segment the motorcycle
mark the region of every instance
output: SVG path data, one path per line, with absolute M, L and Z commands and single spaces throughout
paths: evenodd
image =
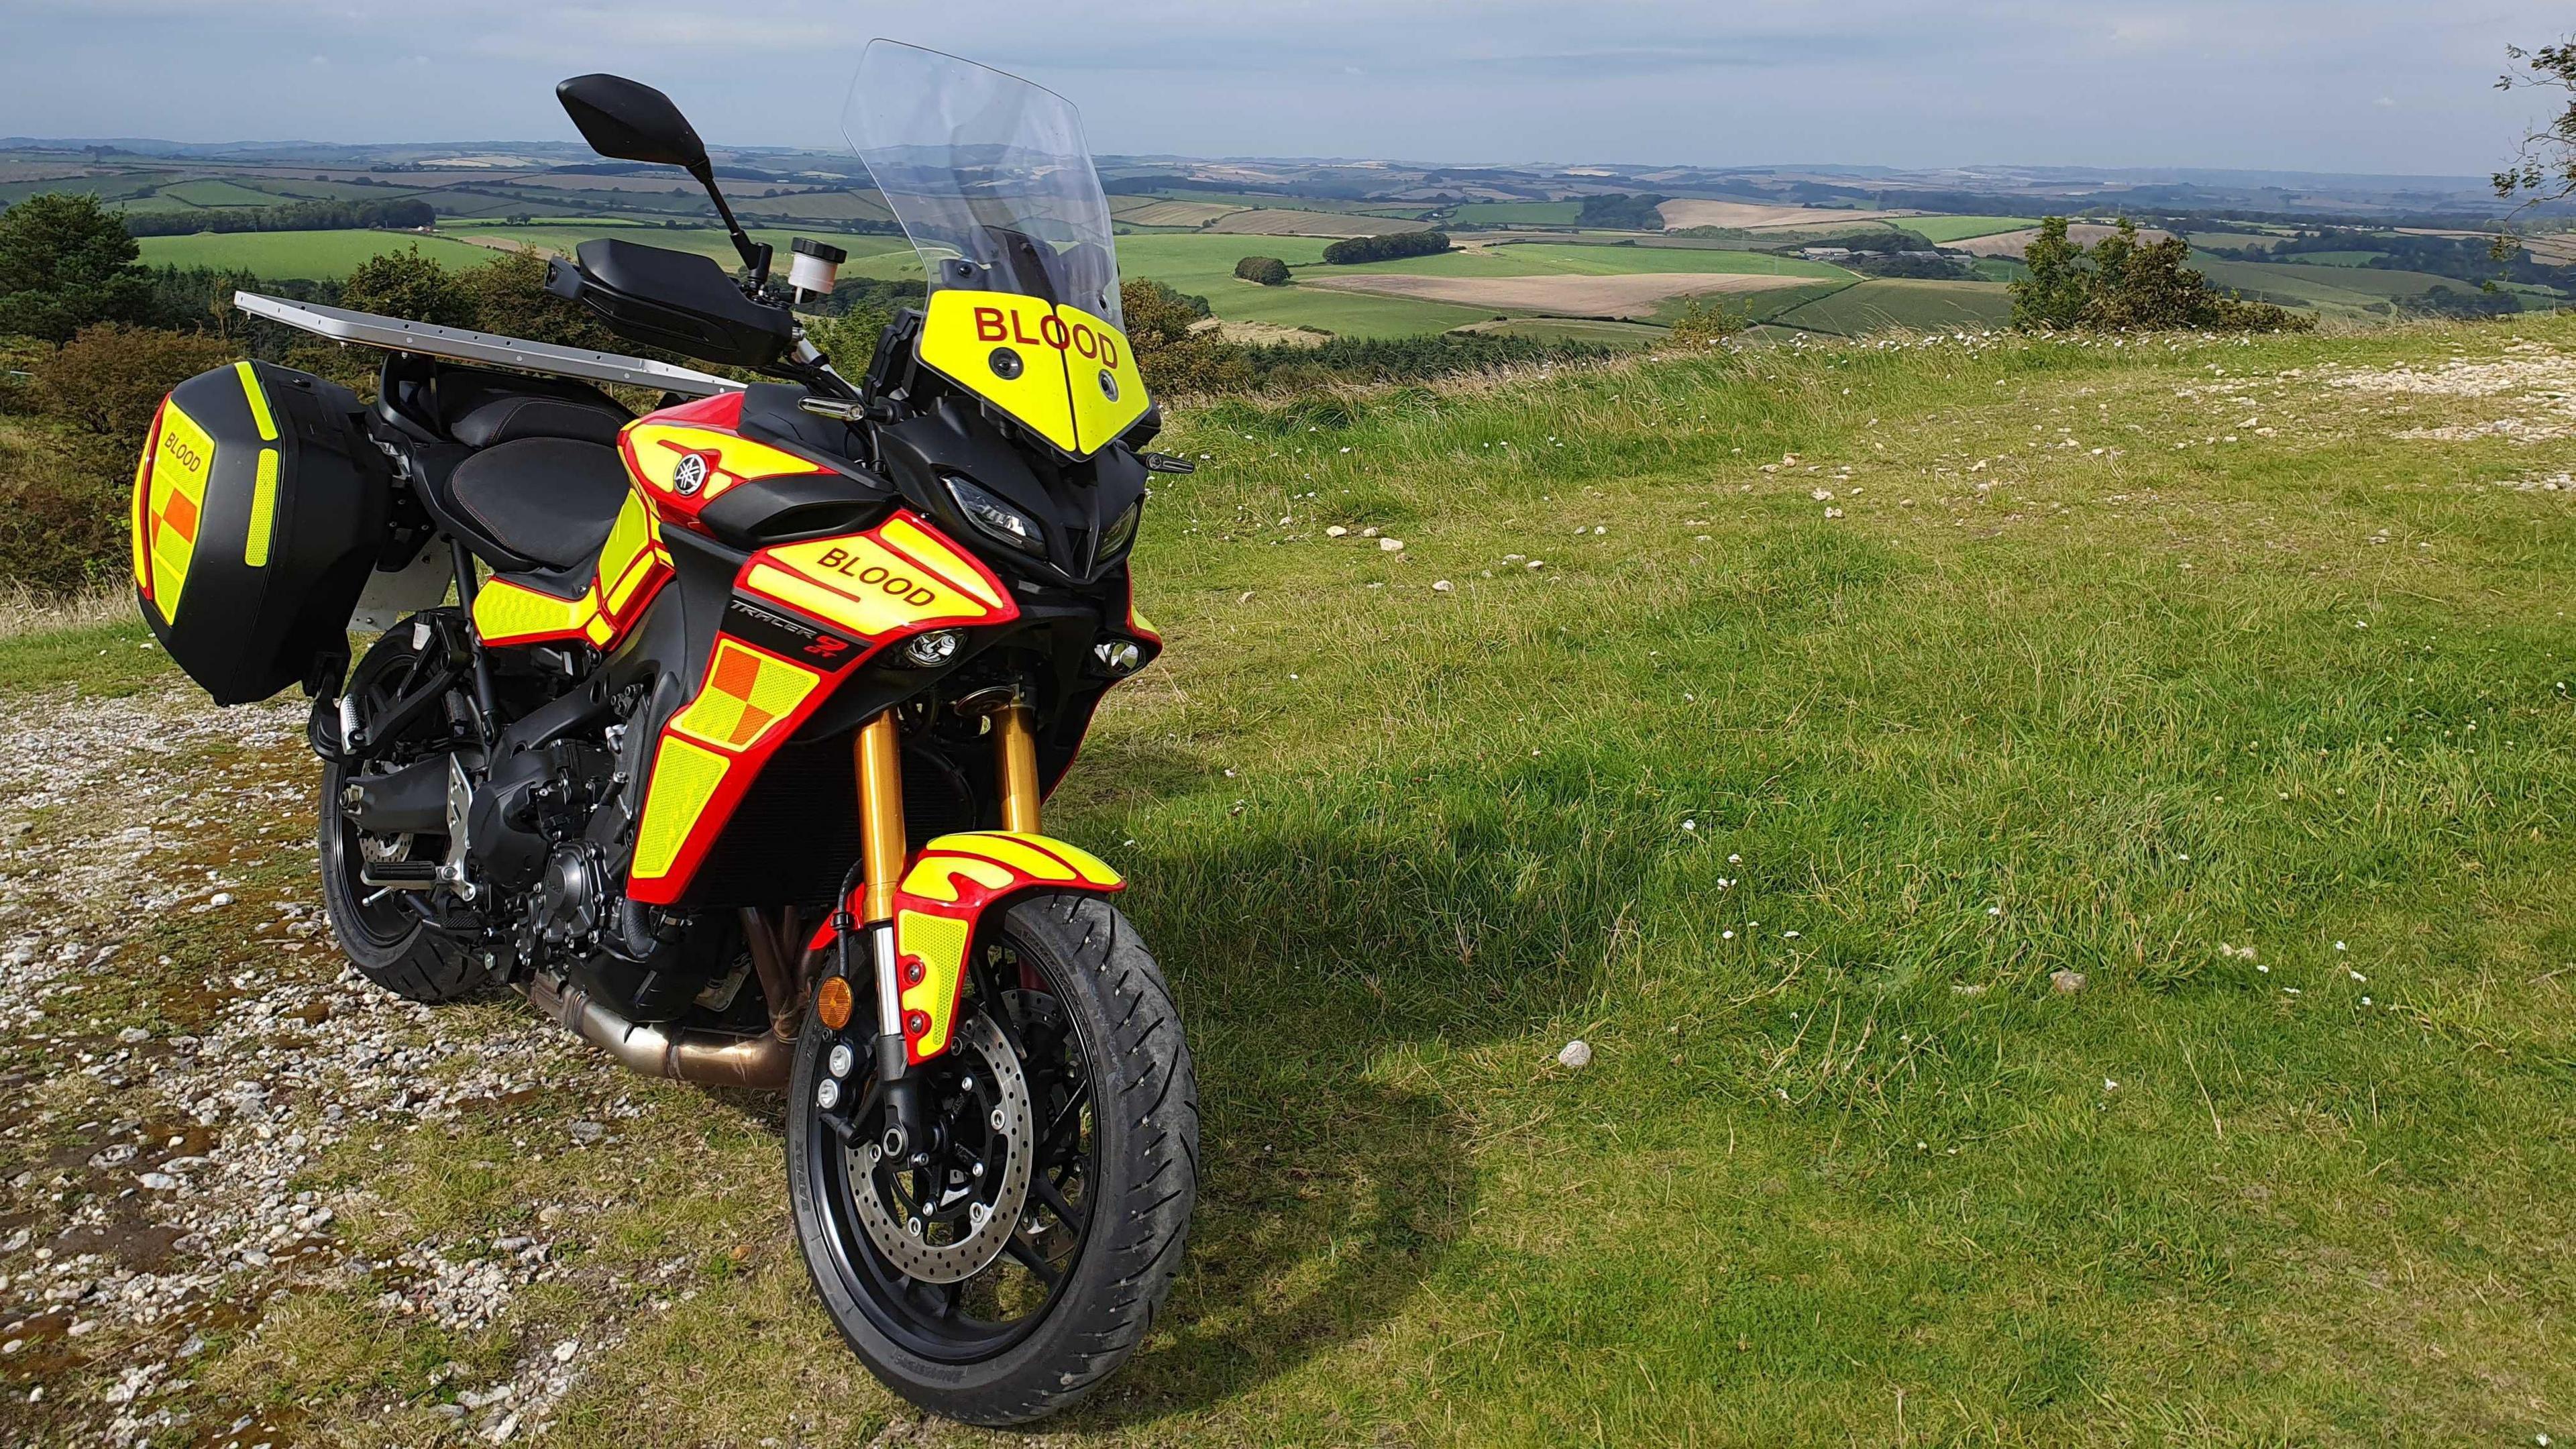
M 1025 1423 L 1081 1399 L 1136 1350 L 1179 1268 L 1197 1182 L 1192 1062 L 1166 980 L 1115 900 L 1125 883 L 1103 860 L 1041 832 L 1041 803 L 1070 767 L 1102 694 L 1152 661 L 1162 641 L 1133 605 L 1129 557 L 1152 473 L 1188 465 L 1146 450 L 1160 424 L 1123 331 L 1110 215 L 1071 103 L 1021 79 L 937 53 L 879 40 L 865 51 L 844 124 L 926 272 L 926 302 L 886 327 L 856 382 L 810 341 L 795 309 L 830 294 L 843 251 L 798 237 L 785 279 L 733 216 L 699 136 L 662 92 L 607 74 L 568 79 L 557 94 L 592 149 L 615 160 L 683 167 L 706 189 L 743 265 L 611 238 L 550 264 L 547 286 L 637 345 L 777 380 L 746 384 L 690 367 L 240 293 L 244 311 L 385 354 L 373 403 L 325 379 L 259 361 L 216 370 L 174 388 L 154 421 L 134 483 L 132 561 L 140 609 L 170 655 L 222 705 L 302 687 L 313 698 L 322 899 L 356 970 L 410 1000 L 442 1002 L 501 985 L 638 1072 L 788 1095 L 786 1148 L 793 1229 L 820 1301 L 860 1360 L 919 1407 L 978 1424 Z M 663 405 L 636 417 L 603 387 L 659 390 Z M 351 627 L 384 630 L 350 666 Z

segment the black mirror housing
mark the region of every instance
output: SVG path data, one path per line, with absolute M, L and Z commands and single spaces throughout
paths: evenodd
M 679 166 L 695 173 L 709 167 L 706 147 L 678 107 L 662 91 L 622 77 L 596 72 L 563 80 L 557 87 L 558 99 L 591 148 L 600 155 L 622 160 Z

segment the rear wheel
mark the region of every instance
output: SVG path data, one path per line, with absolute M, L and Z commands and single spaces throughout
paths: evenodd
M 1140 1344 L 1180 1265 L 1197 1179 L 1197 1109 L 1191 1064 L 1175 1006 L 1159 971 L 1124 916 L 1096 895 L 1044 894 L 1020 898 L 983 927 L 970 964 L 970 984 L 951 1050 L 918 1068 L 935 1140 L 899 1162 L 882 1154 L 885 1114 L 863 1049 L 844 1085 L 855 1101 L 817 1105 L 835 1035 L 808 1021 L 791 1085 L 788 1144 L 791 1197 L 799 1243 L 825 1307 L 858 1356 L 888 1386 L 918 1406 L 971 1424 L 1008 1425 L 1039 1419 L 1084 1397 Z M 864 1024 L 851 1045 L 868 1045 Z
M 434 898 L 429 892 L 371 887 L 361 877 L 367 865 L 385 862 L 436 860 L 445 848 L 445 836 L 372 835 L 360 830 L 341 807 L 344 787 L 363 772 L 385 771 L 426 758 L 446 744 L 446 715 L 433 710 L 382 758 L 354 766 L 326 764 L 322 773 L 318 849 L 326 914 L 344 955 L 371 981 L 410 1000 L 435 1003 L 467 994 L 483 984 L 486 974 L 479 960 L 431 918 Z M 398 627 L 381 638 L 356 668 L 347 688 L 363 716 L 380 717 L 398 696 L 416 661 L 409 627 Z

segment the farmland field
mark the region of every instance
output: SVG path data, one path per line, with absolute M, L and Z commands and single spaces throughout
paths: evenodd
M 1144 204 L 1125 207 L 1113 206 L 1114 220 L 1124 224 L 1158 227 L 1198 227 L 1241 209 L 1231 204 L 1219 203 L 1133 198 Z
M 1542 273 L 1457 275 L 1355 270 L 1351 273 L 1305 276 L 1299 285 L 1440 302 L 1492 312 L 1524 312 L 1579 317 L 1651 318 L 1675 299 L 1705 294 L 1757 292 L 1800 287 L 1805 279 L 1796 276 L 1714 272 L 1626 272 L 1611 274 Z
M 1970 238 L 2030 228 L 2038 224 L 2038 218 L 1992 216 L 1922 215 L 1891 219 L 1891 224 L 1917 233 L 1940 245 L 1946 245 Z
M 1158 482 L 1136 555 L 1139 596 L 1171 647 L 1108 702 L 1046 825 L 1113 860 L 1187 1020 L 1200 1083 L 1202 1190 L 1178 1289 L 1135 1360 L 1041 1441 L 1064 1449 L 1380 1445 L 2530 1446 L 2576 1433 L 2576 1239 L 2565 1227 L 2576 1028 L 2576 726 L 2565 581 L 2576 568 L 2576 318 L 2335 336 L 1813 344 L 1333 397 L 1176 406 L 1163 444 L 1201 466 Z M 922 1421 L 850 1363 L 811 1297 L 786 1213 L 777 1100 L 623 1075 L 502 992 L 417 1011 L 349 976 L 315 919 L 305 701 L 213 710 L 130 622 L 0 639 L 0 703 L 27 722 L 1 780 L 1 1207 L 11 1441 L 124 1445 L 117 1419 L 168 1413 L 163 1443 L 387 1446 L 986 1445 L 1042 1442 Z
M 1835 279 L 1851 274 L 1830 264 L 1765 253 L 1703 248 L 1602 245 L 1554 241 L 1521 243 L 1354 265 L 1317 268 L 1318 275 L 1405 273 L 1440 276 L 1615 275 L 1634 273 L 1705 272 Z
M 1342 238 L 1409 232 L 1427 229 L 1424 222 L 1343 212 L 1324 212 L 1278 207 L 1235 210 L 1212 223 L 1206 230 L 1212 233 L 1254 236 L 1285 235 Z
M 1460 203 L 1448 209 L 1448 216 L 1459 224 L 1484 226 L 1501 225 L 1531 225 L 1574 226 L 1581 209 L 1580 201 L 1494 202 Z
M 2039 235 L 2038 227 L 1988 234 L 1964 239 L 1948 244 L 1951 248 L 1980 255 L 2019 258 Z M 2079 221 L 2068 227 L 2070 241 L 2088 246 L 2117 233 L 2116 226 Z M 2160 240 L 2170 233 L 2149 227 L 2138 230 L 2142 241 Z
M 1987 282 L 1899 279 L 1871 279 L 1770 317 L 1771 323 L 1839 335 L 1858 335 L 1891 328 L 1934 330 L 1958 327 L 1987 328 L 2003 326 L 2010 318 L 2010 299 L 2003 285 Z
M 485 251 L 444 237 L 405 232 L 342 230 L 316 231 L 212 233 L 141 238 L 138 242 L 143 262 L 151 266 L 246 268 L 263 277 L 284 279 L 340 277 L 375 255 L 418 247 L 422 254 L 451 265 L 476 265 L 488 259 Z
M 1900 217 L 1902 212 L 1840 209 L 1687 199 L 1666 201 L 1657 208 L 1668 229 L 1708 226 L 1754 230 L 1794 228 L 1821 228 Z

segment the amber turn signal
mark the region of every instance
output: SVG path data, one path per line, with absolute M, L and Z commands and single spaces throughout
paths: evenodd
M 817 992 L 817 1014 L 822 1023 L 831 1030 L 838 1031 L 846 1027 L 852 1015 L 853 1003 L 852 992 L 846 978 L 835 976 L 822 982 Z

